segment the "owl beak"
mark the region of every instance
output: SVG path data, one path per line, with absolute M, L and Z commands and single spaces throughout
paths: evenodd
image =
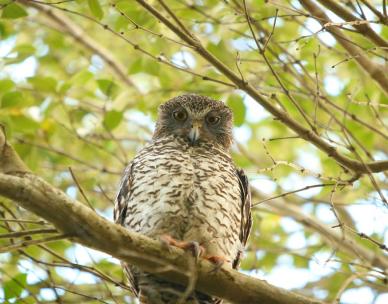
M 188 135 L 189 141 L 190 139 L 191 144 L 193 144 L 199 139 L 200 135 L 200 123 L 198 122 L 194 122 L 192 126 Z

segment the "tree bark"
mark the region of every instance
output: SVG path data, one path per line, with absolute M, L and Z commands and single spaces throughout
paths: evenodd
M 227 300 L 233 303 L 287 304 L 317 304 L 322 302 L 273 286 L 263 281 L 238 272 L 226 266 L 217 271 L 213 271 L 215 266 L 205 260 L 200 259 L 195 265 L 192 256 L 175 247 L 168 248 L 162 243 L 126 229 L 105 219 L 83 204 L 68 197 L 65 193 L 49 184 L 37 176 L 29 172 L 14 150 L 6 141 L 4 134 L 0 132 L 0 195 L 7 198 L 51 223 L 71 241 L 99 250 L 128 263 L 135 265 L 146 271 L 154 273 L 168 280 L 179 283 L 187 283 L 190 278 L 196 278 L 195 288 L 201 291 Z

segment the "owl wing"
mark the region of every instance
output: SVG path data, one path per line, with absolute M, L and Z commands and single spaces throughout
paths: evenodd
M 251 204 L 251 194 L 249 186 L 248 178 L 247 177 L 242 169 L 237 169 L 237 174 L 239 182 L 240 187 L 241 199 L 241 205 L 240 209 L 241 211 L 240 216 L 241 214 L 241 220 L 240 233 L 239 238 L 243 246 L 245 246 L 247 242 L 251 229 L 252 225 Z M 241 257 L 243 253 L 242 251 L 239 251 L 233 263 L 233 269 L 237 269 L 239 265 Z
M 121 179 L 119 190 L 116 197 L 115 201 L 114 210 L 114 222 L 123 226 L 127 212 L 128 202 L 130 198 L 131 190 L 133 179 L 133 162 L 131 162 L 126 168 Z
M 127 211 L 128 203 L 130 199 L 131 190 L 133 179 L 133 162 L 131 162 L 126 168 L 122 177 L 118 193 L 116 197 L 114 208 L 114 221 L 118 224 L 124 226 L 125 219 L 127 215 Z M 136 297 L 138 296 L 139 292 L 138 282 L 132 271 L 130 266 L 124 263 L 122 263 L 126 273 L 129 282 L 130 288 Z

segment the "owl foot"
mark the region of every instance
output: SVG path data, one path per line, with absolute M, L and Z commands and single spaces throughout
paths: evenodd
M 173 238 L 168 235 L 161 235 L 163 236 L 159 236 L 161 237 L 159 238 L 162 244 L 163 248 L 164 248 L 170 253 L 171 251 L 171 247 L 169 246 L 173 244 L 171 244 L 171 240 L 173 240 Z
M 215 268 L 211 270 L 210 273 L 216 272 L 221 269 L 225 262 L 229 262 L 231 261 L 222 256 L 218 256 L 215 255 L 211 256 L 205 256 L 204 258 L 214 264 Z
M 198 242 L 194 241 L 190 241 L 183 245 L 185 246 L 181 248 L 185 250 L 190 250 L 192 253 L 195 259 L 198 260 L 199 257 L 203 255 L 205 251 L 204 247 L 199 244 Z
M 197 259 L 204 254 L 205 250 L 203 246 L 201 246 L 198 242 L 194 241 L 180 241 L 175 239 L 168 235 L 163 235 L 161 238 L 162 242 L 163 242 L 168 245 L 177 247 L 182 249 L 186 251 L 190 250 L 193 255 L 194 258 Z

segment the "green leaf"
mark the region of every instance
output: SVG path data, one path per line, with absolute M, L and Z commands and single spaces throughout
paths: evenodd
M 123 113 L 119 111 L 113 110 L 106 113 L 103 121 L 103 125 L 110 131 L 117 127 L 120 123 L 123 117 Z
M 50 92 L 55 92 L 56 90 L 57 81 L 54 78 L 50 77 L 39 76 L 35 76 L 28 79 L 28 82 L 32 84 L 37 91 Z
M 125 13 L 129 18 L 135 22 L 144 26 L 149 25 L 151 28 L 151 24 L 156 21 L 154 21 L 155 19 L 150 16 L 146 11 L 142 10 L 137 6 L 135 5 L 130 1 L 117 1 L 117 8 L 121 11 Z
M 235 59 L 235 55 L 234 57 L 228 50 L 231 48 L 222 40 L 221 39 L 219 43 L 215 44 L 211 42 L 208 44 L 207 49 L 213 54 L 220 60 L 224 63 L 229 65 L 233 63 Z
M 252 268 L 255 264 L 256 260 L 257 262 L 257 256 L 256 258 L 255 252 L 248 252 L 244 257 L 244 258 L 241 262 L 241 269 L 248 270 L 252 269 Z
M 263 258 L 259 261 L 259 265 L 261 265 L 261 269 L 262 269 L 265 271 L 269 271 L 276 265 L 278 257 L 279 256 L 273 253 L 266 253 Z
M 58 93 L 61 94 L 61 95 L 66 93 L 71 87 L 71 83 L 69 82 L 65 82 L 61 84 L 58 89 Z
M 93 73 L 87 70 L 82 70 L 72 76 L 71 81 L 73 84 L 81 86 L 85 84 L 91 79 L 93 78 Z
M 24 289 L 23 286 L 27 285 L 26 284 L 27 274 L 21 273 L 20 273 L 16 275 L 11 279 L 5 282 L 4 283 L 3 287 L 4 295 L 5 299 L 9 299 L 19 297 Z
M 6 29 L 4 24 L 2 23 L 0 23 L 0 37 L 4 39 L 7 35 L 6 34 Z
M 97 82 L 99 89 L 108 97 L 113 97 L 113 98 L 117 95 L 119 87 L 112 81 L 107 79 L 98 79 Z
M 143 71 L 143 72 L 147 73 L 151 75 L 158 76 L 159 74 L 160 68 L 160 64 L 156 61 L 154 60 L 144 59 L 142 63 Z
M 1 17 L 5 19 L 15 19 L 27 16 L 28 15 L 25 9 L 15 3 L 12 3 L 3 8 L 3 9 Z
M 12 137 L 13 135 L 13 123 L 10 117 L 6 111 L 1 111 L 0 109 L 0 123 L 5 129 L 7 136 Z
M 80 122 L 85 116 L 86 115 L 90 113 L 91 112 L 86 111 L 86 110 L 81 108 L 77 108 L 70 112 L 71 117 L 74 122 Z
M 16 56 L 13 56 L 5 58 L 6 65 L 7 64 L 13 64 L 22 62 L 22 61 L 31 56 L 34 55 L 36 50 L 35 47 L 30 44 L 19 44 L 13 48 L 12 53 L 16 53 Z
M 306 258 L 301 256 L 295 255 L 293 257 L 293 263 L 295 267 L 300 268 L 308 268 L 309 260 Z
M 28 117 L 21 115 L 17 115 L 19 116 L 13 116 L 12 119 L 12 124 L 15 131 L 30 134 L 35 134 L 36 130 L 39 129 L 40 125 L 35 121 Z
M 15 85 L 13 81 L 9 79 L 1 79 L 0 82 L 0 91 L 1 93 L 5 93 L 9 91 L 14 88 L 14 84 Z
M 4 95 L 1 101 L 1 107 L 3 108 L 15 106 L 21 104 L 23 101 L 23 97 L 21 92 L 17 91 L 12 91 L 14 92 L 9 92 L 5 94 Z
M 29 44 L 20 44 L 14 47 L 13 51 L 18 52 L 18 56 L 22 56 L 26 58 L 27 57 L 32 55 L 35 53 L 36 49 L 33 45 Z
M 103 16 L 103 11 L 100 4 L 98 0 L 88 0 L 88 2 L 89 8 L 91 12 L 96 18 L 100 20 Z
M 244 122 L 245 121 L 246 109 L 244 104 L 243 99 L 240 95 L 235 94 L 231 94 L 233 95 L 230 95 L 227 101 L 228 106 L 232 109 L 234 116 L 234 124 L 237 126 L 241 126 Z
M 143 67 L 142 61 L 143 61 L 142 57 L 140 57 L 134 61 L 130 67 L 128 71 L 129 74 L 134 74 L 142 72 L 143 70 L 142 65 Z

